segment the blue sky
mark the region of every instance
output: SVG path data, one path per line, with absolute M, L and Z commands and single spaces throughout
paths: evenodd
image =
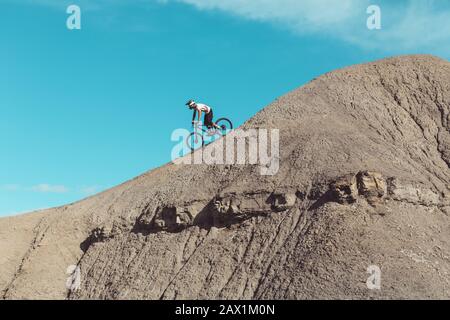
M 113 186 L 169 161 L 173 144 L 169 139 L 175 128 L 189 128 L 191 115 L 183 106 L 187 99 L 194 98 L 214 106 L 216 116 L 229 116 L 237 126 L 276 98 L 321 74 L 338 68 L 398 54 L 431 53 L 449 60 L 450 4 L 445 1 L 394 1 L 334 0 L 220 0 L 109 0 L 72 1 L 56 0 L 0 0 L 0 135 L 0 215 L 9 215 L 72 202 Z M 82 14 L 82 29 L 69 31 L 66 27 L 66 9 L 69 4 L 79 4 Z M 375 2 L 382 10 L 382 29 L 369 31 L 366 27 L 366 8 Z

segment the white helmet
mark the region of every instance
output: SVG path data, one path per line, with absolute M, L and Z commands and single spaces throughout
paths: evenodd
M 189 108 L 193 108 L 195 104 L 196 104 L 194 100 L 189 100 L 186 104 Z

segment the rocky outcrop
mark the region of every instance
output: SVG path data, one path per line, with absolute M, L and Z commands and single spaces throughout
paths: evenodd
M 350 204 L 355 202 L 360 198 L 366 199 L 373 207 L 383 203 L 383 200 L 389 200 L 402 201 L 425 206 L 438 206 L 445 207 L 450 198 L 449 193 L 444 191 L 447 196 L 444 198 L 437 192 L 421 183 L 414 183 L 403 181 L 395 177 L 385 178 L 381 173 L 372 171 L 361 171 L 356 174 L 349 174 L 341 177 L 330 184 L 330 191 L 332 200 L 342 204 Z
M 356 174 L 349 174 L 342 177 L 331 183 L 330 190 L 333 200 L 342 204 L 348 204 L 356 202 L 359 196 L 365 198 L 371 205 L 375 205 L 379 204 L 386 194 L 386 183 L 381 173 L 370 171 L 361 171 Z
M 342 177 L 331 183 L 330 190 L 332 195 L 332 199 L 342 204 L 348 204 L 353 203 L 357 200 L 358 194 L 357 184 L 356 180 L 356 176 L 352 174 L 349 174 Z
M 243 215 L 262 214 L 267 214 L 276 211 L 283 211 L 288 210 L 294 206 L 297 198 L 296 193 L 282 193 L 276 192 L 272 193 L 264 192 L 259 193 L 227 194 L 218 196 L 215 201 L 215 207 L 218 213 L 223 214 Z
M 105 227 L 98 227 L 94 229 L 93 229 L 88 237 L 80 244 L 80 248 L 85 252 L 89 249 L 90 246 L 96 243 L 100 243 L 105 241 L 110 238 L 112 238 L 111 232 Z
M 366 198 L 369 203 L 373 205 L 380 203 L 383 198 L 386 194 L 386 182 L 381 173 L 377 172 L 367 171 L 361 171 L 356 176 L 357 184 L 357 188 L 360 195 Z
M 297 197 L 295 193 L 277 192 L 272 193 L 262 191 L 260 192 L 243 193 L 239 194 L 233 193 L 218 195 L 210 201 L 199 201 L 191 202 L 179 205 L 158 206 L 154 212 L 147 208 L 138 218 L 133 228 L 133 232 L 147 234 L 163 231 L 170 232 L 179 232 L 189 227 L 196 226 L 207 228 L 214 227 L 224 227 L 256 216 L 265 215 L 275 212 L 282 212 L 291 209 L 295 204 Z M 97 234 L 98 230 L 93 233 Z
M 143 213 L 138 218 L 133 229 L 136 232 L 146 233 L 147 234 L 161 231 L 174 232 L 178 232 L 195 224 L 196 218 L 204 209 L 206 203 L 202 201 L 196 201 L 192 202 L 189 202 L 182 205 L 176 205 L 158 206 L 154 212 L 149 209 L 145 209 Z
M 294 206 L 297 199 L 295 193 L 283 193 L 253 192 L 251 193 L 235 194 L 235 193 L 220 195 L 214 200 L 214 206 L 215 210 L 213 219 L 217 225 L 228 224 L 236 221 L 248 219 L 255 216 L 266 215 L 276 212 L 281 212 L 289 210 Z
M 426 187 L 422 184 L 418 183 L 402 182 L 398 179 L 394 177 L 390 177 L 387 181 L 387 191 L 390 199 L 398 201 L 406 201 L 414 204 L 418 204 L 428 206 L 433 205 L 437 206 L 444 202 L 439 194 L 431 189 Z

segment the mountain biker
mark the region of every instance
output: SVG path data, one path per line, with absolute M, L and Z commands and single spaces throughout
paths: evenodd
M 193 100 L 189 100 L 186 104 L 189 108 L 190 109 L 194 111 L 193 116 L 192 123 L 196 122 L 195 121 L 196 114 L 198 114 L 198 120 L 200 123 L 202 113 L 204 113 L 204 125 L 209 129 L 210 129 L 214 128 L 219 129 L 220 127 L 213 123 L 213 109 L 209 106 L 205 104 L 198 103 Z

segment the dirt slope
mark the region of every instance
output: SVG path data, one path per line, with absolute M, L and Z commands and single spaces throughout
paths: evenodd
M 103 193 L 72 205 L 23 216 L 0 219 L 0 294 L 5 299 L 24 298 L 179 299 L 216 298 L 249 299 L 372 298 L 450 298 L 450 63 L 431 56 L 404 56 L 347 68 L 327 74 L 280 98 L 250 119 L 242 128 L 280 128 L 279 172 L 272 176 L 263 176 L 256 165 L 190 165 L 168 164 Z M 81 288 L 73 293 L 66 289 L 66 269 L 70 264 L 81 267 Z M 381 290 L 369 290 L 366 285 L 367 269 L 371 264 L 381 267 Z

